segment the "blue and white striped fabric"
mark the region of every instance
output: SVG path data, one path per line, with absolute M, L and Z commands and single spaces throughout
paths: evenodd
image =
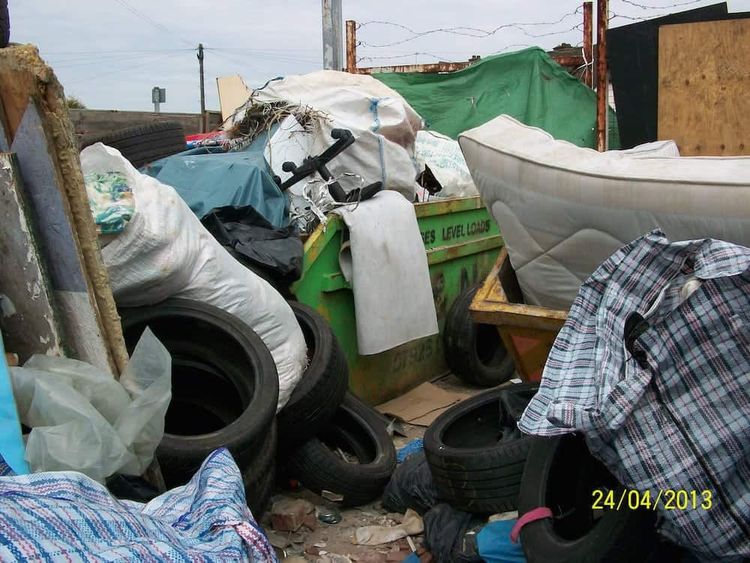
M 711 491 L 712 506 L 662 511 L 662 532 L 675 541 L 706 556 L 724 558 L 750 556 L 750 249 L 711 239 L 670 243 L 658 230 L 623 247 L 598 268 L 582 286 L 547 360 L 540 388 L 518 424 L 525 433 L 546 436 L 583 432 L 590 450 L 629 488 L 650 492 L 653 501 L 662 490 L 684 490 L 702 500 L 702 491 Z
M 116 500 L 102 485 L 80 473 L 72 472 L 50 472 L 19 476 L 0 476 L 0 561 L 63 561 L 72 563 L 102 561 L 176 561 L 191 562 L 238 561 L 277 562 L 273 549 L 247 507 L 240 473 L 228 450 L 222 449 L 211 453 L 188 484 L 165 493 L 146 504 Z M 9 475 L 8 465 L 0 462 L 0 475 Z

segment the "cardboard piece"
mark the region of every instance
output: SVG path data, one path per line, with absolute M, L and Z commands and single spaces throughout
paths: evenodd
M 469 397 L 470 394 L 448 391 L 431 383 L 426 382 L 397 398 L 377 406 L 376 409 L 383 414 L 392 416 L 407 423 L 420 426 L 428 426 L 441 414 L 451 406 Z

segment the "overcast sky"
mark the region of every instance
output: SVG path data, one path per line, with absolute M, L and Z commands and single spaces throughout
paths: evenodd
M 259 86 L 272 77 L 310 72 L 322 68 L 321 0 L 9 0 L 11 19 L 11 41 L 38 45 L 44 59 L 53 66 L 68 95 L 79 97 L 90 109 L 152 110 L 151 88 L 158 85 L 167 89 L 167 102 L 162 111 L 199 112 L 197 45 L 201 41 L 205 47 L 207 109 L 219 109 L 215 77 L 239 73 L 250 86 Z M 473 54 L 486 55 L 537 45 L 549 50 L 564 41 L 575 45 L 582 42 L 581 25 L 580 0 L 343 0 L 344 19 L 352 19 L 363 25 L 358 31 L 360 66 L 433 62 L 440 60 L 465 60 Z M 610 0 L 611 27 L 634 22 L 632 18 L 653 17 L 676 11 L 718 3 L 714 1 L 666 0 Z M 442 28 L 471 28 L 452 33 L 438 32 L 416 37 L 401 25 L 418 32 Z M 730 11 L 750 11 L 750 0 L 728 1 Z M 510 24 L 537 24 L 503 28 L 484 37 L 469 36 Z

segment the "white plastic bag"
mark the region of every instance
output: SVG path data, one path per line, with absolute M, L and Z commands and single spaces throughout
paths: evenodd
M 133 475 L 142 475 L 151 461 L 164 432 L 164 419 L 171 397 L 171 359 L 168 352 L 148 328 L 143 334 L 119 382 L 107 373 L 81 361 L 49 356 L 34 355 L 22 366 L 10 369 L 15 399 L 21 422 L 32 429 L 27 440 L 25 457 L 33 472 L 63 470 L 79 471 L 100 482 L 116 472 Z
M 476 196 L 478 193 L 458 142 L 442 134 L 432 131 L 419 131 L 416 138 L 415 155 L 417 161 L 423 169 L 425 165 L 429 167 L 437 181 L 441 184 L 442 188 L 435 196 L 443 198 Z
M 305 369 L 307 352 L 304 336 L 292 310 L 281 295 L 268 283 L 234 259 L 205 228 L 173 188 L 137 171 L 116 149 L 98 143 L 85 148 L 80 155 L 84 172 L 120 171 L 127 175 L 135 195 L 135 213 L 123 232 L 101 250 L 107 267 L 114 296 L 118 305 L 127 306 L 151 305 L 172 297 L 192 299 L 215 306 L 237 317 L 253 329 L 265 343 L 274 359 L 279 377 L 278 411 L 285 405 Z

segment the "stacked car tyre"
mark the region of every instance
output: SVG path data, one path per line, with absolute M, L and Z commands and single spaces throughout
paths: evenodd
M 311 307 L 295 301 L 289 303 L 304 334 L 308 352 L 308 364 L 285 407 L 278 414 L 279 447 L 281 456 L 287 454 L 313 437 L 332 419 L 343 399 L 348 387 L 348 369 L 345 356 L 334 334 L 325 319 Z
M 249 504 L 257 517 L 263 511 L 272 492 L 274 482 L 268 480 L 274 473 L 276 442 L 275 411 L 278 395 L 278 379 L 274 361 L 266 346 L 253 330 L 235 317 L 219 309 L 202 303 L 181 299 L 171 299 L 156 305 L 121 310 L 126 344 L 131 351 L 146 327 L 150 328 L 172 355 L 172 397 L 165 421 L 165 434 L 157 450 L 157 457 L 168 487 L 184 484 L 190 478 L 209 453 L 220 447 L 228 448 L 241 470 Z
M 299 480 L 305 487 L 319 494 L 330 494 L 344 506 L 358 506 L 372 501 L 380 496 L 396 465 L 395 448 L 386 428 L 385 422 L 378 413 L 348 392 L 332 420 L 319 431 L 317 436 L 307 441 L 290 456 L 287 470 L 289 476 Z
M 104 135 L 84 137 L 79 145 L 81 149 L 98 142 L 117 149 L 134 167 L 139 168 L 147 164 L 182 151 L 186 149 L 185 133 L 181 124 L 177 122 L 159 122 L 151 124 L 127 128 Z
M 395 451 L 384 421 L 379 414 L 348 392 L 348 369 L 344 353 L 330 327 L 323 317 L 313 309 L 301 303 L 289 301 L 305 336 L 308 352 L 308 366 L 287 404 L 277 415 L 279 434 L 279 460 L 282 472 L 286 478 L 298 481 L 317 494 L 334 494 L 333 498 L 342 498 L 342 505 L 349 506 L 364 504 L 380 495 L 395 466 Z
M 515 510 L 525 463 L 531 443 L 531 438 L 521 434 L 516 425 L 518 419 L 538 388 L 537 383 L 525 383 L 493 389 L 461 402 L 440 415 L 427 430 L 424 439 L 425 453 L 440 499 L 461 510 L 478 513 L 494 513 Z
M 474 285 L 460 293 L 451 307 L 446 318 L 443 336 L 444 353 L 447 365 L 455 375 L 467 383 L 482 387 L 493 387 L 506 382 L 514 376 L 515 369 L 512 357 L 507 352 L 495 326 L 475 323 L 471 316 L 469 308 L 479 286 Z

